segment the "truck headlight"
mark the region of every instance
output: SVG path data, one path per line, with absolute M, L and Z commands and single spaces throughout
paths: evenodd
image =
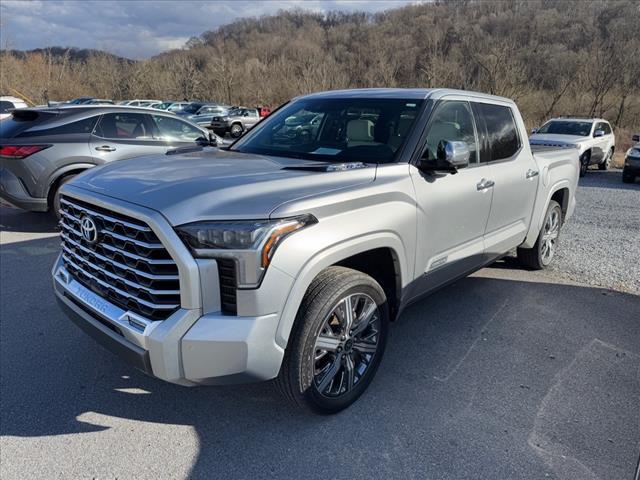
M 258 286 L 277 248 L 288 235 L 307 226 L 317 223 L 317 219 L 311 215 L 303 215 L 289 218 L 277 219 L 238 221 L 209 221 L 187 224 L 177 227 L 176 230 L 183 241 L 190 249 L 196 258 L 232 258 L 236 263 L 238 287 L 243 288 L 254 288 Z

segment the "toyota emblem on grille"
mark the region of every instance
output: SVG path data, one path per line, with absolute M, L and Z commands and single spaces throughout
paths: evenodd
M 98 230 L 95 222 L 92 218 L 88 216 L 84 216 L 81 220 L 81 229 L 84 239 L 88 242 L 92 244 L 96 243 L 98 240 Z

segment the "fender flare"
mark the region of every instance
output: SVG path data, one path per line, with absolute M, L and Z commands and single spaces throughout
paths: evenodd
M 286 348 L 290 334 L 303 298 L 312 282 L 322 270 L 348 258 L 363 252 L 379 248 L 389 248 L 397 258 L 401 287 L 407 286 L 409 268 L 403 243 L 398 235 L 389 231 L 381 231 L 354 237 L 326 247 L 314 254 L 302 267 L 295 276 L 295 280 L 287 296 L 280 318 L 276 332 L 276 343 L 283 348 Z
M 570 182 L 566 179 L 562 179 L 553 184 L 549 189 L 545 201 L 544 206 L 534 218 L 526 238 L 522 245 L 527 248 L 531 248 L 535 244 L 541 228 L 551 199 L 556 192 L 563 189 L 568 189 L 570 195 L 572 190 Z

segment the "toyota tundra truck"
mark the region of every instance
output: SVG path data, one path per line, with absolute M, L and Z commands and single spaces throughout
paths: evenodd
M 382 359 L 390 325 L 409 304 L 493 262 L 513 249 L 526 268 L 543 269 L 554 260 L 563 223 L 573 214 L 579 170 L 578 149 L 539 147 L 532 151 L 520 113 L 512 100 L 478 93 L 441 89 L 363 89 L 318 93 L 296 98 L 278 109 L 228 148 L 205 147 L 111 163 L 88 171 L 63 186 L 61 193 L 61 223 L 62 251 L 52 271 L 56 299 L 68 316 L 91 336 L 142 371 L 166 381 L 186 386 L 271 380 L 293 404 L 320 413 L 334 413 L 352 404 L 369 386 Z M 309 124 L 290 129 L 291 117 Z

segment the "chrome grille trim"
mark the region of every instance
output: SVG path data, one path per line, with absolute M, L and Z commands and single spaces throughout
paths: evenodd
M 179 290 L 155 290 L 127 279 L 121 277 L 105 270 L 101 270 L 100 267 L 85 259 L 76 256 L 75 259 L 88 266 L 93 269 L 101 271 L 101 273 L 114 279 L 121 281 L 134 288 L 144 290 L 153 295 L 179 295 Z M 63 258 L 72 262 L 67 255 L 74 255 L 73 252 L 63 245 Z
M 137 260 L 144 261 L 151 264 L 158 265 L 171 265 L 176 263 L 173 260 L 155 259 L 150 259 L 134 254 L 123 249 L 118 248 L 111 245 L 106 244 L 102 244 L 102 247 L 114 252 L 120 253 L 132 259 Z M 81 232 L 61 221 L 59 225 L 63 228 L 79 236 L 83 236 Z
M 65 196 L 61 200 L 61 217 L 62 260 L 70 276 L 85 287 L 114 305 L 150 321 L 166 319 L 181 306 L 181 292 L 180 277 L 177 264 L 151 227 L 145 222 L 102 206 L 94 206 L 92 202 Z M 99 233 L 98 240 L 87 241 L 81 230 L 81 221 L 86 215 L 92 218 Z
M 107 288 L 113 290 L 119 294 L 128 298 L 134 299 L 138 302 L 151 308 L 158 309 L 169 309 L 173 310 L 179 306 L 176 304 L 154 304 L 140 299 L 105 282 L 88 272 L 78 265 L 72 261 L 65 255 L 63 255 L 63 258 L 67 264 L 70 264 L 79 270 L 85 275 L 91 278 Z
M 67 236 L 61 233 L 62 238 L 78 248 L 86 252 L 95 256 L 101 260 L 108 262 L 117 267 L 122 269 L 131 271 L 137 275 L 153 280 L 177 280 L 179 279 L 178 275 L 161 275 L 149 274 L 110 259 L 99 254 L 91 250 L 76 242 Z M 71 254 L 76 255 L 72 251 Z
M 140 231 L 149 232 L 153 231 L 148 227 L 139 225 L 115 218 L 105 214 L 99 213 L 83 206 L 78 205 L 69 201 L 64 198 L 60 198 L 61 204 L 71 206 L 76 209 L 83 211 L 88 214 L 108 221 L 114 223 L 120 223 L 130 228 L 136 229 Z

